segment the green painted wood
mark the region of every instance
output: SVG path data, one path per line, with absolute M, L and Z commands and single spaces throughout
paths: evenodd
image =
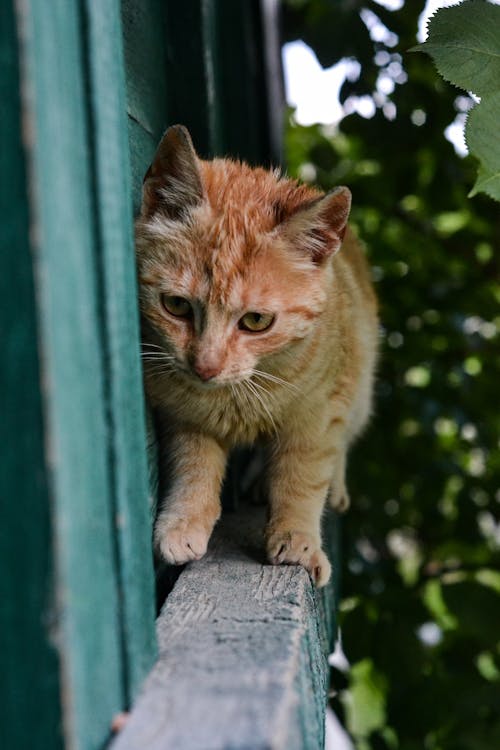
M 1 409 L 0 428 L 0 510 L 2 521 L 0 525 L 0 632 L 2 636 L 0 654 L 0 747 L 12 750 L 59 750 L 62 746 L 59 703 L 59 658 L 53 639 L 56 620 L 50 589 L 53 542 L 50 523 L 48 473 L 45 461 L 42 404 L 37 344 L 37 325 L 30 237 L 29 201 L 25 157 L 21 136 L 22 131 L 19 74 L 19 53 L 12 0 L 5 0 L 0 5 L 0 200 L 0 344 L 2 355 L 0 374 Z
M 250 0 L 240 3 L 229 0 L 187 0 L 183 3 L 167 0 L 167 65 L 169 112 L 171 123 L 180 122 L 189 128 L 198 151 L 202 156 L 229 155 L 242 158 L 254 164 L 269 163 L 271 155 L 269 101 L 264 50 L 262 5 L 260 0 Z M 281 101 L 272 105 L 281 110 Z
M 86 0 L 87 57 L 89 63 L 97 218 L 100 261 L 98 272 L 101 282 L 103 326 L 107 369 L 106 389 L 109 408 L 110 470 L 113 482 L 114 509 L 118 540 L 119 573 L 122 601 L 123 639 L 126 675 L 127 699 L 131 699 L 152 665 L 156 652 L 154 625 L 154 586 L 151 541 L 152 534 L 148 492 L 144 403 L 139 352 L 139 328 L 134 253 L 129 148 L 125 110 L 125 88 L 121 25 L 118 0 L 104 0 L 98 4 L 90 0 Z
M 155 140 L 152 135 L 144 130 L 143 126 L 132 119 L 128 117 L 128 127 L 129 149 L 131 169 L 131 179 L 133 202 L 134 215 L 138 214 L 140 210 L 142 185 L 145 173 L 154 156 L 159 139 Z
M 167 75 L 168 85 L 168 107 L 170 124 L 179 123 L 183 124 L 189 129 L 198 152 L 204 158 L 223 152 L 218 132 L 218 116 L 215 105 L 216 96 L 213 57 L 209 40 L 213 35 L 213 25 L 214 13 L 212 0 L 187 0 L 181 3 L 176 0 L 166 0 Z
M 156 138 L 166 128 L 166 96 L 167 92 L 165 34 L 164 0 L 121 0 L 121 11 L 124 45 L 124 58 L 126 67 L 127 103 L 127 113 L 135 120 L 142 124 L 146 130 Z
M 220 141 L 225 151 L 231 155 L 259 165 L 269 163 L 270 152 L 267 85 L 265 77 L 261 7 L 261 0 L 249 0 L 243 3 L 236 3 L 231 0 L 211 0 L 211 20 L 207 41 L 214 64 L 217 121 Z
M 128 142 L 131 170 L 133 205 L 135 215 L 139 212 L 144 174 L 152 160 L 158 143 L 167 125 L 167 83 L 165 3 L 160 0 L 121 0 L 121 14 L 122 18 L 128 123 Z M 151 412 L 147 408 L 147 448 L 149 483 L 149 505 L 152 521 L 155 517 L 158 495 L 158 462 L 157 445 Z
M 285 112 L 285 100 L 284 83 L 281 52 L 281 19 L 282 5 L 281 0 L 260 0 L 260 25 L 262 36 L 262 72 L 267 98 L 267 122 L 266 137 L 269 147 L 269 154 L 274 164 L 284 164 L 283 145 L 283 135 Z
M 151 161 L 162 134 L 168 125 L 167 116 L 167 95 L 169 83 L 167 79 L 167 65 L 165 4 L 162 0 L 121 0 L 126 88 L 126 105 L 128 117 L 130 156 L 132 175 L 133 205 L 136 214 L 139 209 L 143 177 Z
M 93 211 L 94 183 L 91 172 L 92 159 L 87 80 L 83 45 L 85 35 L 80 3 L 75 0 L 54 0 L 48 13 L 45 4 L 30 0 L 23 5 L 22 26 L 25 105 L 24 120 L 29 142 L 32 239 L 35 265 L 45 424 L 46 461 L 50 474 L 50 492 L 55 551 L 55 582 L 53 595 L 57 614 L 51 631 L 60 653 L 64 714 L 64 730 L 68 746 L 85 750 L 100 748 L 109 731 L 110 717 L 124 706 L 123 670 L 112 496 L 108 457 L 107 408 L 104 377 L 106 358 L 102 328 L 102 309 L 99 299 L 100 283 L 95 219 Z
M 225 137 L 224 122 L 223 118 L 226 113 L 221 105 L 223 93 L 221 89 L 221 79 L 218 73 L 220 68 L 220 55 L 218 33 L 218 10 L 219 0 L 201 0 L 200 4 L 201 12 L 201 24 L 203 51 L 203 60 L 205 79 L 205 89 L 207 97 L 208 109 L 207 125 L 209 136 L 210 156 L 225 156 L 229 154 Z

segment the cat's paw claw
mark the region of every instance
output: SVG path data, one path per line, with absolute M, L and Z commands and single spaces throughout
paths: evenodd
M 184 520 L 176 520 L 178 521 L 158 523 L 155 535 L 156 546 L 161 556 L 170 564 L 178 565 L 202 558 L 206 552 L 210 535 L 210 531 L 199 525 L 192 524 Z
M 305 533 L 293 531 L 272 533 L 268 538 L 267 547 L 269 559 L 272 564 L 300 564 L 308 571 L 317 587 L 323 586 L 328 582 L 331 572 L 331 565 L 325 553 L 321 550 L 320 543 L 311 536 Z

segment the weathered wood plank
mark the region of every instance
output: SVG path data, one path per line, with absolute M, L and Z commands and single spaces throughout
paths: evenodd
M 327 656 L 333 633 L 332 610 L 332 588 L 316 592 L 302 567 L 275 567 L 265 564 L 262 539 L 263 509 L 252 509 L 225 516 L 211 542 L 207 556 L 199 562 L 187 566 L 167 600 L 158 621 L 159 661 L 148 679 L 124 730 L 112 745 L 112 750 L 164 750 L 169 747 L 187 750 L 310 750 L 324 747 L 324 716 L 328 678 Z M 335 520 L 330 518 L 331 533 L 335 536 Z
M 282 6 L 281 0 L 260 0 L 260 9 L 262 36 L 262 59 L 264 86 L 266 93 L 267 107 L 267 138 L 269 146 L 269 154 L 275 164 L 283 164 L 283 135 L 285 111 L 285 101 L 284 84 L 281 53 L 281 26 L 280 17 Z
M 133 203 L 135 213 L 139 212 L 142 183 L 145 172 L 151 161 L 161 136 L 167 125 L 167 96 L 170 92 L 170 84 L 167 80 L 167 65 L 165 3 L 160 0 L 121 0 L 126 88 L 126 105 L 128 116 L 130 162 L 131 162 Z
M 156 139 L 166 127 L 166 107 L 168 84 L 166 73 L 165 16 L 163 0 L 121 0 L 121 12 L 124 46 L 124 60 L 126 68 L 127 111 L 132 118 L 143 126 Z
M 215 90 L 214 108 L 216 113 L 220 143 L 225 152 L 254 164 L 268 163 L 270 153 L 267 84 L 264 71 L 263 36 L 261 22 L 260 0 L 249 0 L 243 3 L 236 3 L 231 0 L 217 0 L 210 4 L 210 23 L 207 27 L 206 42 L 214 66 Z
M 154 156 L 159 139 L 146 131 L 142 125 L 134 120 L 129 115 L 128 120 L 128 127 L 129 149 L 131 169 L 131 177 L 133 204 L 134 214 L 137 215 L 140 210 L 142 185 L 145 173 Z
M 272 119 L 270 109 L 274 109 L 274 119 L 281 121 L 283 109 L 282 98 L 271 97 L 266 74 L 270 69 L 269 59 L 274 55 L 278 55 L 273 73 L 280 74 L 278 48 L 271 50 L 268 38 L 263 36 L 264 19 L 260 0 L 249 0 L 239 3 L 228 0 L 193 0 L 180 4 L 174 0 L 167 1 L 167 63 L 169 114 L 171 122 L 182 122 L 190 131 L 197 149 L 202 156 L 229 155 L 242 158 L 254 164 L 269 162 L 271 154 L 270 123 Z M 273 140 L 273 156 L 279 157 L 279 150 Z M 273 96 L 279 89 L 279 84 L 273 83 Z M 272 15 L 269 7 L 265 15 Z
M 144 402 L 139 352 L 139 329 L 135 267 L 129 151 L 125 110 L 125 85 L 121 26 L 118 0 L 103 0 L 98 4 L 85 0 L 93 147 L 99 265 L 97 270 L 101 283 L 103 339 L 107 370 L 106 389 L 109 425 L 109 456 L 119 561 L 118 570 L 121 589 L 123 642 L 127 699 L 131 699 L 152 665 L 156 650 L 154 627 L 154 586 L 151 541 L 151 518 L 148 495 Z
M 110 717 L 123 707 L 124 699 L 113 510 L 110 488 L 104 375 L 106 358 L 102 337 L 96 238 L 92 199 L 94 185 L 90 168 L 92 161 L 85 54 L 82 44 L 86 36 L 79 1 L 54 0 L 48 14 L 46 5 L 35 0 L 25 0 L 20 15 L 23 60 L 24 124 L 30 168 L 30 234 L 34 259 L 45 436 L 45 460 L 49 476 L 51 521 L 54 537 L 54 614 L 50 634 L 59 651 L 62 669 L 64 734 L 67 745 L 82 750 L 100 749 L 109 729 Z
M 121 7 L 124 47 L 124 58 L 128 122 L 128 141 L 131 171 L 132 195 L 134 214 L 138 214 L 140 208 L 143 177 L 152 160 L 158 143 L 167 125 L 167 95 L 170 91 L 170 83 L 167 79 L 167 68 L 165 4 L 162 0 L 122 0 Z M 156 510 L 158 487 L 158 461 L 157 448 L 151 414 L 147 412 L 147 433 L 150 507 L 153 518 Z
M 2 636 L 0 654 L 0 747 L 13 749 L 56 750 L 62 748 L 59 700 L 60 691 L 58 654 L 51 637 L 54 613 L 50 593 L 53 542 L 50 524 L 48 473 L 45 461 L 42 404 L 37 344 L 37 325 L 30 237 L 29 200 L 24 148 L 21 139 L 22 134 L 19 70 L 19 53 L 13 1 L 5 0 L 0 5 L 0 203 L 0 336 L 2 359 L 0 370 L 1 415 L 0 422 L 0 515 L 0 632 Z
M 191 0 L 181 3 L 176 0 L 166 0 L 167 75 L 169 84 L 168 93 L 168 104 L 170 124 L 178 122 L 184 124 L 189 130 L 198 153 L 204 158 L 223 153 L 224 145 L 220 140 L 219 123 L 219 115 L 216 104 L 217 95 L 212 46 L 214 17 L 214 0 Z

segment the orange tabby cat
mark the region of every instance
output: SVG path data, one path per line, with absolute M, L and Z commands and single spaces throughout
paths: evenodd
M 275 173 L 225 159 L 199 160 L 186 128 L 175 126 L 166 131 L 144 181 L 142 211 L 137 223 L 137 250 L 141 310 L 144 322 L 146 388 L 151 404 L 163 414 L 169 437 L 170 485 L 155 526 L 155 546 L 168 562 L 178 564 L 202 557 L 220 512 L 219 494 L 230 448 L 266 439 L 271 449 L 269 476 L 270 519 L 266 531 L 267 552 L 271 563 L 302 564 L 320 587 L 328 581 L 331 566 L 321 547 L 321 517 L 327 495 L 333 507 L 344 511 L 350 503 L 345 485 L 346 449 L 368 420 L 377 345 L 376 302 L 363 252 L 347 226 L 351 195 L 343 186 L 326 195 Z

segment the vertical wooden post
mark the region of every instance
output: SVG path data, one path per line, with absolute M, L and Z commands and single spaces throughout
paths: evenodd
M 53 535 L 51 524 L 49 477 L 45 457 L 42 395 L 40 388 L 37 311 L 34 296 L 35 285 L 33 274 L 27 170 L 22 135 L 18 41 L 13 1 L 5 0 L 0 6 L 0 221 L 0 342 L 2 357 L 0 372 L 0 434 L 1 456 L 0 479 L 0 630 L 0 745 L 5 748 L 62 749 L 59 666 L 59 656 L 54 637 L 57 624 L 55 604 L 51 592 Z
M 105 389 L 108 406 L 109 467 L 112 485 L 112 504 L 118 544 L 118 577 L 121 591 L 125 680 L 127 702 L 133 696 L 152 665 L 155 652 L 155 642 L 152 624 L 154 620 L 154 594 L 151 546 L 151 519 L 149 514 L 145 441 L 145 421 L 139 349 L 139 333 L 133 228 L 129 149 L 126 122 L 124 62 L 122 48 L 122 28 L 117 0 L 105 0 L 97 4 L 91 0 L 85 0 L 87 53 L 89 81 L 94 175 L 96 229 L 98 257 L 97 273 L 100 287 L 104 363 L 106 367 Z
M 9 160 L 1 174 L 2 284 L 1 324 L 3 353 L 10 353 L 2 387 L 8 406 L 6 421 L 0 420 L 3 442 L 10 447 L 2 457 L 4 520 L 12 521 L 9 539 L 2 545 L 0 621 L 7 627 L 11 649 L 2 681 L 8 692 L 1 708 L 7 707 L 5 747 L 75 748 L 97 750 L 107 738 L 113 714 L 124 708 L 151 664 L 154 653 L 153 586 L 134 267 L 128 149 L 118 0 L 54 0 L 49 9 L 37 0 L 10 0 L 2 4 L 1 52 L 7 62 L 0 75 L 7 96 L 2 97 L 1 139 Z

